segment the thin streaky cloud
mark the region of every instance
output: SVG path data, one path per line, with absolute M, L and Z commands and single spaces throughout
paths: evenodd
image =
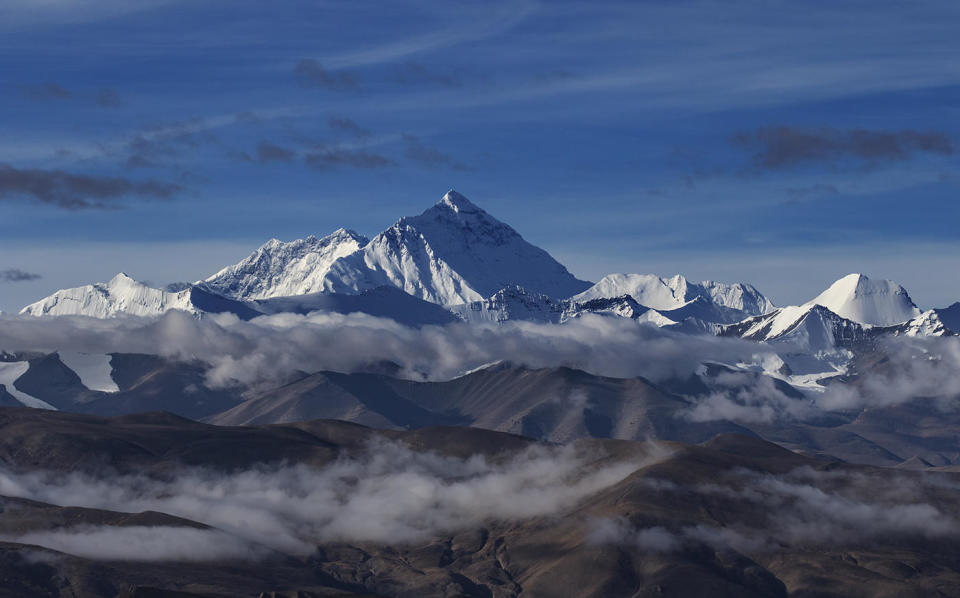
M 453 27 L 428 34 L 408 38 L 359 51 L 323 57 L 322 63 L 329 68 L 348 68 L 373 65 L 397 61 L 413 55 L 444 49 L 464 43 L 488 38 L 510 30 L 536 12 L 539 7 L 538 3 L 532 0 L 522 0 L 511 4 L 509 11 L 491 20 L 474 24 L 466 27 Z

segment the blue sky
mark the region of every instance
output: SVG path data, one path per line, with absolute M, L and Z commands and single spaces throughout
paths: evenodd
M 59 288 L 108 279 L 119 270 L 155 284 L 200 278 L 241 257 L 271 236 L 286 240 L 348 227 L 371 236 L 404 215 L 419 213 L 454 187 L 589 280 L 616 270 L 753 282 L 779 305 L 807 300 L 839 276 L 855 271 L 902 282 L 923 308 L 960 301 L 960 156 L 960 2 L 655 1 L 649 2 L 373 2 L 113 0 L 6 0 L 0 7 L 0 290 L 0 309 L 12 311 Z

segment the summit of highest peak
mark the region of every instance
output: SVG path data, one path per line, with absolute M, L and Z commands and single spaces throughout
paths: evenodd
M 142 284 L 137 281 L 124 272 L 120 271 L 108 282 L 108 285 L 113 286 L 125 284 Z
M 451 210 L 457 213 L 470 213 L 483 212 L 483 210 L 473 203 L 465 196 L 451 188 L 431 209 L 436 209 L 438 208 Z

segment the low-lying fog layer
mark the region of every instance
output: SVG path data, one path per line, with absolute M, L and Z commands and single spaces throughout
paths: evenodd
M 514 322 L 498 325 L 453 324 L 410 329 L 393 321 L 360 314 L 279 314 L 242 321 L 231 315 L 204 316 L 201 320 L 175 310 L 155 319 L 123 318 L 105 320 L 79 317 L 44 318 L 0 317 L 0 349 L 12 350 L 151 353 L 179 359 L 196 359 L 210 364 L 207 382 L 214 388 L 238 383 L 259 388 L 275 385 L 297 371 L 357 371 L 385 361 L 395 362 L 409 378 L 442 380 L 494 361 L 505 360 L 533 367 L 572 366 L 595 374 L 622 377 L 643 376 L 655 382 L 691 376 L 703 362 L 760 363 L 777 352 L 791 352 L 789 344 L 768 345 L 729 338 L 677 333 L 623 319 L 589 315 L 563 325 Z M 825 393 L 812 393 L 806 401 L 787 396 L 767 381 L 746 383 L 730 378 L 728 387 L 698 398 L 685 417 L 698 421 L 725 419 L 744 422 L 768 422 L 779 418 L 806 419 L 820 412 L 894 405 L 920 397 L 933 397 L 941 409 L 954 411 L 960 391 L 960 338 L 895 338 L 884 343 L 888 358 L 883 368 L 860 378 L 857 384 L 831 384 Z
M 571 365 L 597 374 L 627 377 L 642 375 L 656 379 L 691 373 L 702 360 L 750 359 L 753 354 L 766 350 L 754 343 L 710 336 L 676 334 L 622 319 L 590 316 L 562 325 L 520 322 L 497 325 L 452 324 L 411 329 L 391 320 L 360 314 L 313 313 L 309 315 L 279 314 L 243 321 L 231 315 L 206 315 L 200 320 L 184 312 L 173 311 L 154 319 L 127 318 L 101 319 L 78 317 L 40 318 L 6 317 L 0 330 L 0 348 L 15 350 L 149 353 L 185 359 L 198 359 L 211 364 L 210 384 L 222 385 L 237 381 L 247 384 L 280 379 L 291 372 L 328 370 L 350 372 L 384 361 L 398 363 L 411 378 L 449 379 L 465 371 L 502 359 L 537 367 Z
M 956 494 L 960 484 L 935 476 L 900 474 L 890 470 L 874 476 L 847 471 L 823 472 L 804 467 L 782 476 L 767 475 L 745 470 L 734 471 L 712 484 L 680 486 L 666 480 L 648 479 L 643 482 L 652 492 L 686 498 L 695 495 L 722 500 L 730 510 L 741 514 L 740 520 L 726 522 L 724 526 L 700 524 L 672 527 L 635 525 L 623 519 L 601 519 L 596 521 L 590 537 L 593 542 L 628 544 L 650 552 L 667 552 L 679 550 L 692 543 L 703 543 L 719 549 L 730 548 L 744 552 L 771 551 L 786 547 L 846 546 L 883 539 L 890 541 L 909 539 L 948 539 L 960 537 L 960 522 L 952 512 L 944 512 L 937 504 L 944 504 L 942 493 Z
M 533 447 L 498 465 L 478 455 L 466 460 L 413 451 L 401 444 L 378 442 L 364 452 L 319 469 L 303 465 L 255 468 L 234 473 L 220 473 L 204 469 L 185 469 L 165 482 L 141 476 L 91 476 L 86 474 L 16 473 L 0 469 L 0 494 L 60 505 L 80 506 L 126 512 L 159 511 L 206 524 L 216 529 L 165 527 L 152 534 L 139 527 L 91 527 L 35 531 L 2 539 L 39 545 L 89 558 L 150 560 L 159 559 L 197 560 L 257 555 L 266 547 L 288 553 L 309 554 L 318 542 L 337 541 L 372 542 L 384 544 L 413 542 L 438 533 L 470 528 L 489 520 L 512 520 L 551 515 L 619 481 L 637 469 L 666 457 L 668 452 L 651 443 L 648 457 L 618 463 L 594 463 L 598 455 L 579 452 L 572 447 Z

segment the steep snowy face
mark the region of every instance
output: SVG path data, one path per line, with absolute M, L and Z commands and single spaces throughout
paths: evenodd
M 585 314 L 591 314 L 621 317 L 643 322 L 651 322 L 661 326 L 664 319 L 660 318 L 650 319 L 650 315 L 657 314 L 654 310 L 640 304 L 628 294 L 621 297 L 593 299 L 582 302 L 567 301 L 567 307 L 560 321 L 565 321 L 580 317 Z M 670 325 L 675 323 L 669 320 Z
M 938 336 L 952 336 L 958 333 L 943 322 L 939 314 L 939 310 L 929 310 L 906 322 L 890 328 L 890 334 L 897 336 L 925 337 Z
M 324 280 L 336 260 L 356 252 L 370 241 L 353 231 L 341 228 L 330 235 L 319 239 L 313 236 L 285 243 L 275 239 L 266 243 L 241 262 L 223 269 L 202 282 L 203 286 L 215 293 L 240 300 L 248 300 L 307 294 L 327 290 L 324 286 Z
M 560 321 L 568 303 L 561 301 L 556 301 L 543 294 L 531 293 L 518 286 L 511 286 L 497 292 L 487 299 L 456 305 L 447 305 L 447 309 L 466 322 L 473 323 L 491 322 L 498 323 L 517 320 L 547 323 L 556 323 Z
M 934 310 L 939 320 L 950 330 L 960 335 L 960 302 L 957 302 L 946 308 L 938 309 Z
M 813 353 L 834 351 L 866 340 L 869 335 L 867 329 L 858 323 L 845 318 L 820 305 L 810 304 L 809 305 L 784 307 L 768 314 L 748 319 L 743 322 L 723 328 L 722 336 L 737 336 L 750 340 L 792 344 L 796 348 Z
M 524 321 L 546 323 L 562 323 L 589 314 L 621 317 L 644 322 L 652 322 L 658 325 L 675 324 L 674 322 L 661 317 L 649 318 L 658 315 L 655 311 L 640 305 L 630 296 L 596 299 L 578 303 L 568 300 L 557 301 L 544 294 L 531 293 L 519 286 L 512 286 L 499 291 L 488 299 L 445 307 L 464 321 L 471 323 L 489 322 L 502 323 L 510 321 Z
M 817 297 L 810 301 L 805 305 L 820 305 L 845 318 L 859 323 L 880 326 L 890 326 L 902 323 L 919 316 L 921 312 L 913 302 L 905 289 L 893 281 L 885 280 L 872 280 L 861 274 L 850 274 L 838 280 Z
M 759 315 L 767 313 L 774 309 L 774 305 L 755 288 L 749 284 L 739 283 L 730 284 L 711 281 L 692 283 L 680 274 L 670 278 L 663 278 L 649 274 L 610 274 L 582 293 L 571 298 L 575 301 L 583 301 L 600 298 L 611 298 L 624 295 L 630 295 L 641 304 L 659 311 L 675 310 L 683 307 L 693 300 L 701 297 L 718 306 L 741 311 L 745 315 Z
M 659 310 L 675 309 L 683 305 L 685 301 L 682 296 L 678 297 L 679 290 L 670 285 L 668 281 L 652 274 L 617 274 L 606 275 L 594 285 L 585 291 L 572 297 L 571 301 L 582 302 L 598 299 L 608 299 L 628 295 L 644 306 Z
M 519 285 L 529 292 L 556 297 L 566 297 L 588 288 L 590 283 L 578 280 L 545 251 L 528 243 L 511 227 L 497 220 L 452 189 L 436 204 L 418 216 L 404 218 L 376 237 L 360 251 L 334 263 L 324 280 L 325 288 L 337 292 L 355 292 L 389 283 L 419 298 L 444 305 L 452 305 L 480 301 L 509 286 Z
M 108 318 L 123 314 L 138 316 L 155 316 L 175 308 L 196 314 L 190 299 L 191 289 L 174 292 L 168 292 L 145 285 L 120 272 L 109 283 L 101 283 L 57 291 L 53 295 L 23 308 L 20 313 L 24 315 L 42 316 L 81 315 L 102 318 Z

